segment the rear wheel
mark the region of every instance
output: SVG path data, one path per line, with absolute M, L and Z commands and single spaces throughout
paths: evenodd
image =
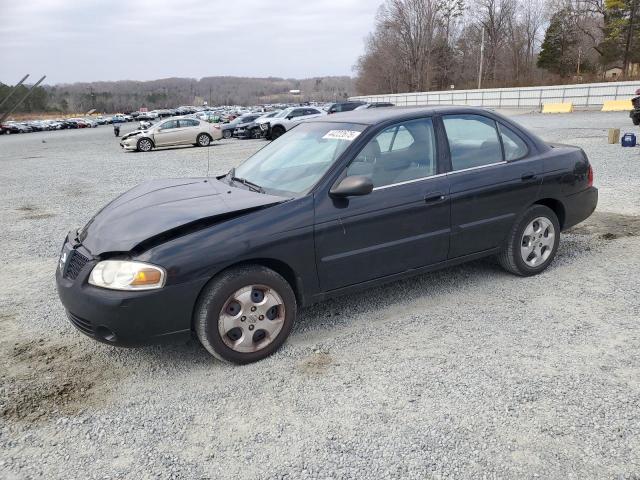
M 232 131 L 228 129 L 223 131 L 223 137 L 226 139 L 228 139 L 232 137 Z
M 245 364 L 260 360 L 272 354 L 282 345 L 288 336 L 295 320 L 297 306 L 294 293 L 288 282 L 276 272 L 263 266 L 249 265 L 228 270 L 212 280 L 203 291 L 196 305 L 194 324 L 198 338 L 205 348 L 218 359 L 239 364 Z
M 196 141 L 198 146 L 205 147 L 210 145 L 211 141 L 211 137 L 204 133 L 200 133 L 197 137 Z
M 153 144 L 151 140 L 147 138 L 142 138 L 138 140 L 137 145 L 137 150 L 143 152 L 147 152 L 153 149 Z
M 547 268 L 553 260 L 558 248 L 560 236 L 560 226 L 556 214 L 548 207 L 541 205 L 532 205 L 513 226 L 501 251 L 498 255 L 498 260 L 502 267 L 506 270 L 517 275 L 526 276 L 538 274 Z
M 631 117 L 632 119 L 633 124 L 637 126 L 640 125 L 640 113 L 636 114 L 635 114 Z

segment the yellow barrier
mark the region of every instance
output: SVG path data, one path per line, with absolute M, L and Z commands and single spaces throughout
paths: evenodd
M 633 110 L 633 106 L 631 100 L 612 100 L 604 101 L 601 111 L 605 112 L 624 111 L 629 111 Z
M 547 103 L 543 105 L 542 113 L 571 113 L 573 110 L 573 104 L 570 102 L 563 103 Z

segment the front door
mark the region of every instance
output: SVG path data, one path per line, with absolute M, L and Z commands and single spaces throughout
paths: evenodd
M 368 143 L 348 166 L 344 175 L 365 175 L 372 179 L 374 190 L 368 195 L 343 199 L 335 199 L 327 195 L 316 199 L 316 219 L 315 232 L 317 269 L 322 290 L 328 291 L 444 261 L 448 254 L 450 217 L 448 176 L 437 174 L 438 157 L 433 125 L 430 117 L 400 123 L 387 128 Z
M 180 134 L 180 129 L 178 125 L 178 120 L 168 120 L 162 123 L 159 127 L 154 134 L 154 142 L 156 146 L 161 146 L 172 145 L 178 142 Z

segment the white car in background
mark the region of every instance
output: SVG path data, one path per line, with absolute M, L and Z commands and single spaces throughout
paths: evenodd
M 187 117 L 175 117 L 156 123 L 147 129 L 134 131 L 123 136 L 120 144 L 122 148 L 126 150 L 147 152 L 158 147 L 185 145 L 191 145 L 204 147 L 209 146 L 212 141 L 222 139 L 222 133 L 218 124 L 212 124 L 199 119 Z
M 274 140 L 282 135 L 292 127 L 305 120 L 327 115 L 327 112 L 315 107 L 306 106 L 304 107 L 290 107 L 283 110 L 267 122 L 260 123 L 260 127 L 266 139 L 270 140 Z

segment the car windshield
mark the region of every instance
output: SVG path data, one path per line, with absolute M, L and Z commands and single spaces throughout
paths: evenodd
M 364 129 L 364 124 L 311 122 L 301 124 L 266 146 L 244 162 L 234 172 L 235 177 L 245 179 L 271 193 L 296 196 L 307 193 L 318 181 L 349 145 Z
M 282 118 L 289 114 L 295 108 L 288 108 L 281 111 L 272 118 Z

